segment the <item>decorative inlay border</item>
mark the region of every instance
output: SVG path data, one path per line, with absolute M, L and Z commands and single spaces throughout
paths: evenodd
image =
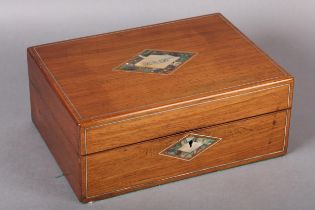
M 248 92 L 230 96 L 226 97 L 219 98 L 217 99 L 205 101 L 198 103 L 188 105 L 175 108 L 162 111 L 148 114 L 142 115 L 137 117 L 133 117 L 122 120 L 115 121 L 103 124 L 90 126 L 91 127 L 85 127 L 84 130 L 84 146 L 85 154 L 88 154 L 87 143 L 87 132 L 90 128 L 91 129 L 102 127 L 113 124 L 117 124 L 119 123 L 137 119 L 140 119 L 148 116 L 152 116 L 157 115 L 168 112 L 182 109 L 207 103 L 223 100 L 240 96 L 247 95 L 252 93 L 259 92 L 271 89 L 278 88 L 285 86 L 289 87 L 288 88 L 288 96 L 287 107 L 290 107 L 290 84 L 282 84 L 284 85 L 273 86 L 266 88 L 255 90 Z
M 267 156 L 284 152 L 286 147 L 287 133 L 288 133 L 287 128 L 288 130 L 288 114 L 289 110 L 287 108 L 286 112 L 285 121 L 283 144 L 282 150 L 274 152 L 256 156 L 249 158 L 244 159 L 230 162 L 231 163 L 227 163 L 214 166 L 205 168 L 198 170 L 185 173 L 173 176 L 168 177 L 158 180 L 156 180 L 161 182 L 163 182 L 162 181 L 174 178 L 183 176 L 200 172 L 208 170 L 213 168 L 217 168 L 223 166 L 230 165 L 244 161 L 246 161 L 256 159 Z M 136 189 L 142 186 L 146 186 L 146 184 L 137 185 L 123 188 L 107 193 L 100 194 L 91 196 L 88 196 L 88 164 L 87 155 L 85 155 L 85 190 L 86 198 L 92 198 L 105 195 L 114 193 L 116 192 L 125 191 L 129 189 Z M 287 102 L 289 108 L 290 102 L 291 89 L 289 84 L 285 84 L 285 85 L 276 86 L 270 88 L 275 88 L 285 86 L 289 87 L 288 88 L 288 97 Z M 86 129 L 84 130 L 85 144 L 85 150 L 86 148 Z
M 183 19 L 172 21 L 162 23 L 150 25 L 134 28 L 117 31 L 96 35 L 95 35 L 57 42 L 45 44 L 33 47 L 33 49 L 39 60 L 44 69 L 53 80 L 56 84 L 62 95 L 68 103 L 70 107 L 74 110 L 74 112 L 78 118 L 78 119 L 83 120 L 89 120 L 94 119 L 99 117 L 103 117 L 110 114 L 120 113 L 129 109 L 117 111 L 118 112 L 113 112 L 106 114 L 96 115 L 88 117 L 83 117 L 75 106 L 70 99 L 70 98 L 65 92 L 62 86 L 57 80 L 44 61 L 40 55 L 37 49 L 42 47 L 64 43 L 71 42 L 101 36 L 105 36 L 124 32 L 137 30 L 171 24 L 178 22 L 204 18 L 206 17 L 213 16 L 217 15 L 219 17 L 231 27 L 236 32 L 241 36 L 263 56 L 285 75 L 288 75 L 285 70 L 284 70 L 268 56 L 251 41 L 239 30 L 224 17 L 220 14 L 214 13 L 216 14 L 205 15 L 194 17 Z M 253 84 L 257 84 L 262 82 L 271 80 L 276 79 L 282 77 L 272 77 L 267 79 L 246 83 L 221 89 L 203 92 L 192 95 L 181 97 L 163 101 L 165 102 L 182 99 L 191 97 L 212 92 L 225 90 L 234 88 Z M 135 107 L 134 109 L 142 107 L 145 107 L 153 105 L 158 103 L 148 104 L 143 106 Z
M 55 77 L 39 54 L 38 49 L 45 46 L 54 45 L 62 43 L 71 42 L 89 38 L 108 35 L 147 28 L 160 26 L 161 25 L 174 24 L 172 23 L 202 18 L 209 16 L 217 15 L 227 23 L 249 43 L 261 54 L 265 57 L 272 63 L 285 75 L 287 75 L 286 71 L 285 71 L 268 56 L 264 53 L 261 50 L 233 25 L 228 21 L 221 15 L 215 14 L 205 15 L 202 16 L 183 19 L 157 24 L 123 30 L 96 35 L 74 39 L 57 42 L 36 46 L 32 48 L 39 60 L 40 64 L 40 68 L 47 72 L 49 76 L 55 83 L 57 87 L 62 94 L 66 101 L 80 120 L 96 119 L 95 118 L 104 116 L 106 115 L 97 115 L 89 117 L 83 117 L 79 112 L 71 100 Z M 230 165 L 244 161 L 251 160 L 275 154 L 284 152 L 286 145 L 287 134 L 288 124 L 288 109 L 286 112 L 286 120 L 284 132 L 284 141 L 282 150 L 241 160 L 235 161 L 228 163 L 205 168 L 198 170 L 164 178 L 159 180 L 160 181 L 168 180 L 174 178 L 196 173 L 223 166 Z M 112 192 L 90 196 L 87 195 L 88 189 L 88 163 L 87 156 L 85 156 L 85 178 L 86 184 L 85 188 L 86 198 L 92 198 L 117 192 L 124 191 L 130 189 L 135 189 L 147 185 L 145 184 L 132 186 L 119 189 Z M 238 85 L 216 90 L 205 92 L 200 93 L 193 95 L 171 99 L 173 100 L 186 98 L 202 94 L 209 93 L 217 91 L 225 90 L 248 85 L 261 83 L 262 82 L 271 80 L 276 79 L 282 77 L 272 77 L 270 78 L 249 83 L 245 83 Z M 101 125 L 93 126 L 84 129 L 84 135 L 85 151 L 87 155 L 86 144 L 86 131 L 90 128 L 103 126 L 137 118 L 140 117 L 135 117 L 120 121 L 113 122 Z M 288 106 L 290 103 L 290 86 L 291 85 L 287 84 L 289 90 L 288 97 Z M 226 99 L 224 98 L 218 99 L 219 100 Z M 148 116 L 146 115 L 140 116 L 141 117 Z M 152 113 L 147 115 L 153 115 Z M 279 82 L 286 81 L 284 80 Z M 177 108 L 172 110 L 179 109 Z M 161 112 L 156 113 L 160 114 Z M 168 100 L 164 101 L 167 102 Z
M 231 165 L 245 161 L 253 160 L 256 159 L 280 153 L 282 153 L 285 151 L 287 136 L 288 118 L 288 114 L 289 110 L 286 110 L 285 122 L 284 135 L 283 142 L 283 146 L 281 150 L 261 155 L 259 155 L 252 157 L 230 162 L 229 163 L 221 164 L 214 166 L 208 167 L 198 170 L 187 172 L 185 173 L 156 180 L 158 182 L 163 182 L 163 181 L 172 179 L 177 177 L 181 177 L 187 175 L 194 174 L 200 172 L 206 171 L 215 168 Z M 87 163 L 88 165 L 87 156 L 85 156 L 86 168 L 86 191 L 85 191 L 87 199 L 96 197 L 103 196 L 124 191 L 141 188 L 142 187 L 148 186 L 148 183 L 131 186 L 122 188 L 106 193 L 90 196 L 89 197 L 87 193 L 88 191 L 88 177 L 87 179 L 88 174 L 88 170 Z

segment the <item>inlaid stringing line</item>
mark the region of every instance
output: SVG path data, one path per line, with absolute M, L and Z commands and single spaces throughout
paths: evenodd
M 244 161 L 255 159 L 262 157 L 279 153 L 283 152 L 285 150 L 281 150 L 279 151 L 278 151 L 262 155 L 255 156 L 253 157 L 240 160 L 231 162 L 230 163 L 222 164 L 210 167 L 185 173 L 161 179 L 157 180 L 158 182 L 161 181 L 168 180 L 174 178 L 183 176 L 196 173 L 199 172 L 205 171 L 210 169 L 219 167 L 233 164 L 238 163 Z M 141 184 L 143 185 L 138 185 L 122 188 L 108 193 L 100 194 L 92 196 L 88 196 L 86 190 L 86 198 L 91 198 L 105 195 L 115 193 L 113 192 L 118 192 L 130 189 L 136 189 L 142 186 L 146 186 L 146 184 Z M 86 165 L 87 163 L 87 157 L 86 159 Z M 285 136 L 284 140 L 284 142 L 286 138 Z
M 234 31 L 235 31 L 240 35 L 252 46 L 261 54 L 268 60 L 273 64 L 285 75 L 287 75 L 287 72 L 283 69 L 272 59 L 265 53 L 253 42 L 247 37 L 231 23 L 231 22 L 221 15 L 219 15 L 222 20 L 230 26 L 232 27 Z
M 284 85 L 275 86 L 263 89 L 261 89 L 254 91 L 244 93 L 226 97 L 221 98 L 212 100 L 211 99 L 207 101 L 193 104 L 179 107 L 162 111 L 149 114 L 141 115 L 142 116 L 128 118 L 123 120 L 115 121 L 108 123 L 98 125 L 94 125 L 89 127 L 86 127 L 87 130 L 92 128 L 96 128 L 101 127 L 112 124 L 115 124 L 131 120 L 145 117 L 147 116 L 156 115 L 167 112 L 180 109 L 187 108 L 192 106 L 196 106 L 202 104 L 209 103 L 222 100 L 239 96 L 244 95 L 250 94 L 256 92 L 272 89 L 284 86 L 289 86 L 289 84 L 282 84 Z M 278 82 L 282 82 L 284 81 L 280 81 Z
M 288 109 L 286 112 L 285 125 L 284 134 L 285 138 L 287 135 L 288 119 Z M 288 107 L 290 107 L 290 101 L 291 89 L 289 84 L 288 87 L 288 98 L 287 103 L 288 101 Z M 286 144 L 286 138 L 283 145 L 283 151 L 284 151 Z
M 76 112 L 80 119 L 93 119 L 99 117 L 105 116 L 109 114 L 119 113 L 131 109 L 126 109 L 115 112 L 112 112 L 107 114 L 97 115 L 86 118 L 82 117 L 81 115 L 68 96 L 64 90 L 61 85 L 54 76 L 41 57 L 37 51 L 36 47 L 34 47 L 34 50 L 39 58 L 44 67 L 49 74 L 57 85 L 62 94 L 66 99 L 66 102 L 67 100 L 72 108 L 73 106 L 74 111 Z M 274 77 L 262 80 L 261 80 L 254 82 L 249 83 L 245 83 L 238 85 L 211 91 L 203 92 L 192 95 L 185 96 L 172 99 L 173 100 L 178 100 L 187 98 L 195 96 L 213 92 L 225 90 L 252 84 L 256 84 L 262 82 L 279 78 L 280 77 Z M 135 107 L 135 109 L 137 108 L 150 106 L 159 103 L 153 103 L 149 104 L 142 106 Z M 163 102 L 172 101 L 170 100 L 166 100 Z
M 169 100 L 166 100 L 162 102 L 167 102 L 169 101 L 183 99 L 195 96 L 200 95 L 217 91 L 220 91 L 234 88 L 243 86 L 257 83 L 266 81 L 276 79 L 281 77 L 272 77 L 274 78 L 270 78 L 254 82 L 250 83 L 246 83 L 239 85 L 229 87 L 216 90 L 205 92 L 201 92 L 193 95 L 183 96 L 185 97 L 180 97 Z M 102 117 L 107 115 L 109 114 L 113 114 L 120 113 L 124 111 L 133 110 L 131 109 L 121 109 L 123 110 L 113 112 L 106 114 L 100 115 L 96 115 L 85 119 L 93 119 L 98 117 Z M 142 108 L 140 107 L 145 107 L 157 104 L 159 104 L 159 102 L 155 103 L 153 103 L 145 105 L 138 106 L 132 109 Z M 164 107 L 169 107 L 173 105 L 167 105 Z M 282 82 L 286 80 L 281 80 L 280 82 Z M 179 104 L 182 103 L 184 102 L 179 102 Z M 199 100 L 197 99 L 192 99 L 195 100 Z M 276 82 L 277 83 L 279 83 L 279 81 Z M 155 109 L 157 108 L 152 108 Z
M 228 163 L 215 166 L 209 167 L 199 170 L 194 171 L 181 174 L 173 176 L 172 176 L 158 180 L 156 181 L 162 181 L 174 178 L 191 174 L 195 173 L 200 172 L 214 168 L 215 168 L 241 162 L 244 161 L 250 160 L 262 157 L 275 154 L 280 153 L 284 151 L 284 148 L 283 150 L 270 153 L 262 155 L 254 156 L 255 157 L 248 158 L 241 160 L 235 161 Z M 91 198 L 100 196 L 113 193 L 116 192 L 124 191 L 125 190 L 138 188 L 142 186 L 146 186 L 146 184 L 142 184 L 144 185 L 137 185 L 129 187 L 127 187 L 112 191 L 112 192 L 101 194 L 92 196 L 86 196 L 88 197 L 86 198 Z M 286 135 L 284 138 L 284 145 L 286 140 Z M 87 157 L 86 159 L 86 165 L 87 163 Z M 86 190 L 86 195 L 87 195 L 87 191 Z
M 261 54 L 274 64 L 281 71 L 285 74 L 287 73 L 281 68 L 279 66 L 275 61 L 268 56 L 259 48 L 251 41 L 239 30 L 225 18 L 220 14 L 218 14 L 214 13 L 214 14 L 201 15 L 201 16 L 194 17 L 182 19 L 155 24 L 143 26 L 127 29 L 121 30 L 105 33 L 78 38 L 62 41 L 46 44 L 37 46 L 36 48 L 41 47 L 52 45 L 76 41 L 85 39 L 94 38 L 101 36 L 105 36 L 115 34 L 126 32 L 139 30 L 143 29 L 152 28 L 160 26 L 172 24 L 180 22 L 198 19 L 202 19 L 203 18 L 217 15 L 235 31 L 240 35 L 251 45 Z
M 166 110 L 145 115 L 140 116 L 112 122 L 95 126 L 84 128 L 85 132 L 86 133 L 88 129 L 102 127 L 108 125 L 115 124 L 132 120 L 140 119 L 148 116 L 152 116 L 168 112 L 181 109 L 188 108 L 194 106 L 200 105 L 202 104 L 209 103 L 226 99 L 235 97 L 249 94 L 266 90 L 277 88 L 285 86 L 289 86 L 288 87 L 289 90 L 290 86 L 289 84 L 282 84 L 284 85 L 275 86 L 267 88 L 257 90 L 240 94 L 227 97 L 225 97 L 213 100 L 206 101 L 199 103 L 189 105 L 175 108 L 173 109 Z M 87 151 L 87 135 L 85 135 L 84 138 L 85 149 L 86 153 L 84 154 L 88 154 Z M 288 100 L 288 108 L 289 106 L 289 102 L 290 104 L 289 99 Z M 289 92 L 288 94 L 288 98 L 289 98 L 290 94 Z
M 287 133 L 288 119 L 288 110 L 286 110 L 286 119 L 285 126 L 284 130 L 285 130 L 284 134 L 283 145 L 282 150 L 274 152 L 256 156 L 244 159 L 243 160 L 233 161 L 229 163 L 222 164 L 215 166 L 209 167 L 202 169 L 189 172 L 161 179 L 157 180 L 159 182 L 170 179 L 183 176 L 200 172 L 219 167 L 233 164 L 238 163 L 244 161 L 255 159 L 279 153 L 284 152 L 286 144 Z M 138 185 L 127 187 L 112 191 L 112 192 L 100 194 L 92 196 L 88 196 L 88 165 L 87 154 L 85 157 L 86 168 L 85 166 L 86 172 L 86 176 L 85 178 L 86 182 L 86 186 L 85 190 L 86 198 L 92 198 L 100 196 L 102 196 L 113 193 L 123 191 L 130 189 L 136 189 L 142 186 L 146 186 L 146 184 Z M 288 87 L 288 106 L 290 103 L 290 84 L 286 84 Z M 275 86 L 277 87 L 272 87 L 274 88 L 279 87 L 279 86 Z M 280 86 L 285 86 L 286 85 L 282 85 Z
M 137 30 L 145 28 L 158 27 L 156 26 L 171 24 L 187 20 L 199 19 L 204 18 L 209 16 L 218 15 L 216 14 L 209 14 L 211 15 L 206 15 L 195 17 L 178 20 L 157 24 L 128 29 L 117 31 L 91 36 L 62 41 L 33 47 L 34 50 L 44 67 L 49 74 L 57 85 L 62 94 L 73 109 L 80 119 L 84 119 L 86 120 L 104 116 L 111 114 L 118 113 L 123 111 L 130 110 L 129 109 L 117 111 L 118 112 L 113 112 L 106 114 L 96 115 L 88 117 L 82 117 L 77 109 L 71 101 L 69 96 L 65 92 L 61 85 L 57 80 L 53 74 L 45 63 L 40 55 L 37 50 L 38 48 L 63 43 L 71 42 L 79 40 L 91 38 L 100 36 L 104 36 L 123 32 Z M 268 56 L 264 53 L 252 42 L 242 33 L 238 30 L 232 24 L 219 14 L 218 16 L 226 23 L 232 27 L 234 31 L 235 31 L 239 34 L 252 46 L 261 54 L 265 57 L 278 68 L 281 72 L 285 74 L 285 71 L 281 68 Z M 233 88 L 252 84 L 256 84 L 261 82 L 279 78 L 281 77 L 273 77 L 255 82 L 246 83 L 221 89 L 205 92 L 199 93 L 192 95 L 181 97 L 175 98 L 171 100 L 177 100 L 191 97 L 199 95 Z M 134 108 L 146 107 L 151 105 L 158 104 L 156 103 L 152 103 L 145 106 L 139 106 Z M 166 100 L 163 102 L 172 101 L 170 100 Z
M 127 29 L 113 32 L 79 38 L 47 44 L 38 46 L 33 48 L 40 61 L 50 76 L 54 81 L 58 87 L 62 94 L 73 109 L 80 119 L 92 119 L 96 117 L 100 117 L 105 115 L 98 115 L 86 118 L 83 118 L 70 99 L 64 90 L 46 64 L 38 53 L 37 48 L 52 45 L 69 42 L 96 37 L 108 35 L 141 29 L 145 28 L 156 27 L 162 25 L 172 24 L 178 22 L 195 19 L 203 18 L 209 16 L 216 15 L 215 13 L 210 15 L 205 15 L 197 17 L 189 18 L 178 20 L 157 24 L 139 27 L 131 29 Z M 286 72 L 281 68 L 268 56 L 264 53 L 254 44 L 250 41 L 248 39 L 245 35 L 235 28 L 231 23 L 226 20 L 220 15 L 219 15 L 227 24 L 232 25 L 233 30 L 237 31 L 241 36 L 257 49 L 259 53 L 264 55 L 268 59 L 280 70 L 284 73 Z M 265 81 L 280 78 L 278 77 L 270 78 L 254 82 L 249 83 L 245 83 L 238 85 L 212 91 L 200 93 L 193 95 L 177 98 L 174 100 L 193 96 L 200 94 L 203 94 L 211 92 L 224 90 L 247 85 L 254 84 Z M 85 157 L 86 163 L 86 194 L 88 187 L 87 189 L 88 184 L 87 183 L 88 179 L 87 178 L 88 174 L 87 170 L 88 160 L 87 162 L 87 156 Z M 193 172 L 188 172 L 188 173 L 175 176 L 167 178 L 162 179 L 160 181 L 181 176 L 192 173 L 199 172 L 197 171 Z M 284 151 L 284 150 L 264 155 L 248 158 L 248 160 L 264 156 L 278 153 Z M 215 166 L 210 168 L 212 168 L 218 167 L 235 163 L 245 160 L 242 160 Z M 87 155 L 86 138 L 86 132 L 87 128 L 85 128 L 84 131 L 85 147 L 85 151 Z M 130 187 L 120 189 L 115 191 L 117 192 L 128 189 L 138 187 L 136 186 Z M 285 137 L 287 133 L 287 115 L 286 118 Z M 86 198 L 98 197 L 97 196 L 105 195 L 106 194 L 97 195 Z M 209 168 L 198 170 L 201 171 L 209 169 Z M 288 97 L 288 104 L 290 99 Z M 285 140 L 284 142 L 284 149 L 285 147 Z M 290 85 L 289 88 L 290 90 Z M 149 104 L 152 105 L 154 104 Z
M 152 28 L 159 26 L 172 24 L 180 22 L 198 19 L 202 19 L 203 18 L 213 16 L 218 14 L 208 14 L 206 15 L 202 15 L 200 16 L 187 18 L 176 20 L 165 22 L 154 24 L 148 25 L 132 28 L 126 29 L 110 32 L 94 35 L 87 36 L 85 37 L 77 38 L 61 41 L 45 44 L 43 44 L 36 47 L 42 47 L 59 44 L 81 40 L 92 38 L 101 37 L 99 36 L 104 36 L 121 33 L 126 32 L 134 31 L 143 29 Z
M 63 96 L 64 96 L 66 100 L 70 105 L 73 109 L 80 119 L 82 119 L 82 116 L 81 115 L 74 105 L 71 101 L 67 94 L 65 92 L 60 84 L 50 70 L 47 66 L 46 64 L 41 57 L 36 49 L 36 47 L 34 47 L 34 50 L 36 54 L 40 60 L 41 63 L 44 67 L 46 71 L 54 81 L 58 87 L 61 91 Z

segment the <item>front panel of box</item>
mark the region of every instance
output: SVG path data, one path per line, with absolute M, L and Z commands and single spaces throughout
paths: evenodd
M 81 150 L 83 154 L 89 154 L 114 148 L 151 139 L 169 135 L 187 130 L 190 130 L 250 117 L 288 108 L 291 106 L 291 84 L 286 81 L 281 83 L 238 91 L 233 94 L 226 94 L 222 96 L 213 98 L 200 100 L 196 102 L 183 104 L 178 107 L 169 108 L 164 111 L 156 112 L 152 114 L 146 114 L 122 120 L 119 120 L 86 128 Z
M 195 130 L 162 138 L 98 153 L 83 157 L 82 162 L 85 162 L 86 178 L 86 186 L 85 192 L 87 200 L 111 196 L 122 193 L 156 185 L 204 173 L 276 156 L 284 154 L 286 149 L 288 119 L 289 115 L 289 111 L 278 112 L 207 128 Z

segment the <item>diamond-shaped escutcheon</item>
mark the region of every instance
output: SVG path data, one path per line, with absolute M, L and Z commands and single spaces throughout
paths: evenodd
M 209 136 L 192 133 L 189 133 L 189 134 L 180 139 L 179 141 L 160 152 L 161 155 L 163 155 L 180 159 L 188 161 L 192 159 L 198 155 L 212 146 L 219 142 L 223 138 L 220 138 Z

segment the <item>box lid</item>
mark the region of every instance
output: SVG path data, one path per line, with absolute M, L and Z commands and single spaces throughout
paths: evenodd
M 78 124 L 85 126 L 95 125 L 111 119 L 129 117 L 141 113 L 171 107 L 189 101 L 218 95 L 241 89 L 290 78 L 289 74 L 284 71 L 250 41 L 228 21 L 220 14 L 213 14 L 164 23 L 64 41 L 32 47 L 28 49 L 46 75 L 48 79 Z

